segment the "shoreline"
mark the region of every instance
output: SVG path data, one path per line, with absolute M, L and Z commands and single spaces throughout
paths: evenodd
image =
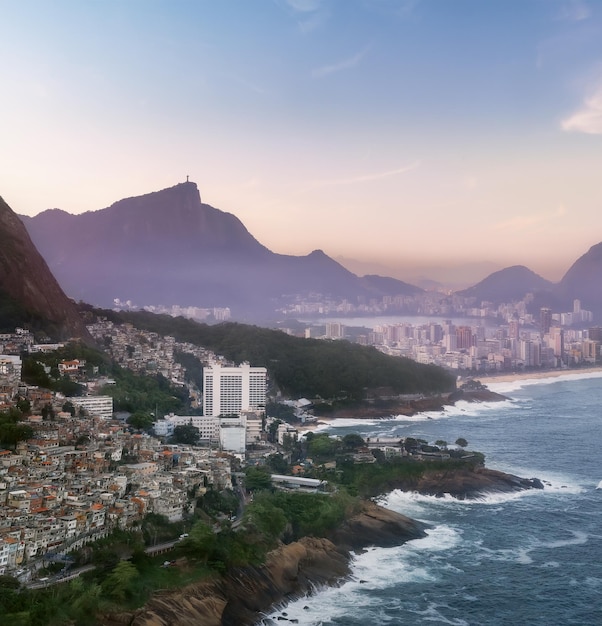
M 541 370 L 526 372 L 500 373 L 469 376 L 459 378 L 459 382 L 464 382 L 470 379 L 477 380 L 487 387 L 492 387 L 490 391 L 492 395 L 500 395 L 500 401 L 507 391 L 503 390 L 498 391 L 493 386 L 531 381 L 535 384 L 548 380 L 552 380 L 563 377 L 587 377 L 593 374 L 602 374 L 602 366 L 560 369 Z M 325 416 L 318 416 L 316 421 L 295 426 L 300 433 L 312 432 L 320 427 L 329 426 L 340 420 L 354 420 L 359 421 L 389 419 L 396 417 L 402 417 L 404 413 L 394 414 L 376 416 L 372 415 L 353 415 L 335 417 Z M 444 402 L 440 409 L 434 408 L 417 409 L 411 414 L 407 414 L 408 419 L 412 415 L 439 410 L 443 410 L 445 405 L 453 405 L 454 401 L 449 403 Z M 484 400 L 472 400 L 476 401 L 486 401 Z
M 527 380 L 534 380 L 551 379 L 566 376 L 574 376 L 585 375 L 595 373 L 602 373 L 602 366 L 594 366 L 590 367 L 560 369 L 540 370 L 527 372 L 503 373 L 488 374 L 463 377 L 462 380 L 475 379 L 483 383 L 484 385 L 500 383 L 509 383 Z

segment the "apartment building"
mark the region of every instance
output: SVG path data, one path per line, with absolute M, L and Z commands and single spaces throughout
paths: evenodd
M 263 367 L 251 367 L 249 363 L 244 363 L 237 367 L 231 367 L 215 364 L 204 368 L 203 375 L 204 380 L 203 397 L 204 416 L 238 416 L 243 411 L 264 409 L 266 400 L 266 384 L 267 370 Z

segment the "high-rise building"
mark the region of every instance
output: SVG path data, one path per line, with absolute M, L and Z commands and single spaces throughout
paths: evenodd
M 509 323 L 509 327 L 508 334 L 509 338 L 514 339 L 519 339 L 520 327 L 519 321 L 517 320 L 511 320 Z
M 552 327 L 550 334 L 550 347 L 552 347 L 554 352 L 554 356 L 561 360 L 563 359 L 564 355 L 564 330 L 558 327 Z
M 341 339 L 345 337 L 345 329 L 344 325 L 338 322 L 327 322 L 325 326 L 325 330 L 326 338 L 333 339 Z
M 552 313 L 551 309 L 547 308 L 540 308 L 540 331 L 542 336 L 546 334 L 550 331 L 552 320 Z
M 598 326 L 596 327 L 590 327 L 588 330 L 588 338 L 591 340 L 596 341 L 602 343 L 602 327 Z
M 474 345 L 472 329 L 468 326 L 458 326 L 456 329 L 456 336 L 457 350 L 468 349 L 473 345 Z
M 204 384 L 203 393 L 203 411 L 205 416 L 223 416 L 240 415 L 241 411 L 256 410 L 264 410 L 266 401 L 266 382 L 267 370 L 263 367 L 252 367 L 247 362 L 237 367 L 227 367 L 216 364 L 204 368 L 203 373 Z

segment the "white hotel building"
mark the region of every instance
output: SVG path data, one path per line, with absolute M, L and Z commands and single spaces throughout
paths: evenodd
M 222 416 L 239 416 L 242 411 L 255 410 L 264 410 L 266 401 L 266 384 L 267 370 L 263 367 L 251 367 L 249 363 L 244 363 L 238 367 L 227 367 L 216 364 L 204 368 L 203 405 L 203 411 L 205 416 L 217 417 Z

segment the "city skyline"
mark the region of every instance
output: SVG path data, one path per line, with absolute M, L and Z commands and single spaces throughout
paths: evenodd
M 145 194 L 189 179 L 197 182 L 203 201 L 237 216 L 260 242 L 278 253 L 306 254 L 319 247 L 357 273 L 377 267 L 399 277 L 462 266 L 474 281 L 506 265 L 523 264 L 550 280 L 559 280 L 573 262 L 602 239 L 601 188 L 596 184 L 602 129 L 602 6 L 579 0 L 522 1 L 360 0 L 353 2 L 298 0 L 246 3 L 141 1 L 90 3 L 33 1 L 0 5 L 0 17 L 7 28 L 0 49 L 5 60 L 0 194 L 17 213 L 33 215 L 54 206 L 72 213 L 103 209 L 121 198 Z

